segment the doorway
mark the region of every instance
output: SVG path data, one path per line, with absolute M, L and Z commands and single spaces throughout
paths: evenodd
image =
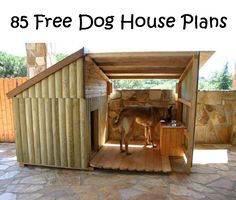
M 93 110 L 95 111 L 91 111 L 90 117 L 91 121 L 90 119 L 91 135 L 91 153 L 94 153 L 98 151 L 99 149 L 98 140 L 99 142 L 98 137 L 99 128 L 98 123 L 98 110 Z

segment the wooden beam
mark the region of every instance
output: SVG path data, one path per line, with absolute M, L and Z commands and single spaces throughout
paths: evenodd
M 175 57 L 171 58 L 167 57 L 149 58 L 150 57 L 138 58 L 135 57 L 131 58 L 113 58 L 93 59 L 99 67 L 114 67 L 114 66 L 123 68 L 124 67 L 129 66 L 146 67 L 150 67 L 154 66 L 159 67 L 166 67 L 177 68 L 175 67 L 181 68 L 185 68 L 185 67 L 188 63 L 188 62 L 191 57 L 180 57 L 182 58 Z
M 140 75 L 136 76 L 107 76 L 111 79 L 179 79 L 179 76 L 161 76 L 155 75 L 151 76 Z
M 188 63 L 186 67 L 179 80 L 179 82 L 182 82 L 183 78 L 184 79 L 188 72 L 191 68 L 193 64 L 194 56 L 192 56 L 192 57 Z
M 119 76 L 125 76 L 123 77 L 130 76 L 145 76 L 147 77 L 152 76 L 167 77 L 165 76 L 172 77 L 180 77 L 181 75 L 182 74 L 175 73 L 171 74 L 173 73 L 107 73 L 107 76 L 111 77 L 110 76 L 114 77 Z
M 111 53 L 113 52 L 105 53 L 88 53 L 87 55 L 91 57 L 92 59 L 105 58 L 119 58 L 132 57 L 136 56 L 134 57 L 189 57 L 187 56 L 191 57 L 192 55 L 198 53 L 195 51 L 182 52 L 184 51 L 180 52 L 119 52 Z
M 148 73 L 172 73 L 176 74 L 176 73 L 181 75 L 183 73 L 184 69 L 185 68 L 178 68 L 160 67 L 145 68 L 143 67 L 138 69 L 134 66 L 130 66 L 130 68 L 122 69 L 118 69 L 115 67 L 112 69 L 107 70 L 102 68 L 102 71 L 106 74 L 117 74 L 124 73 L 128 74 L 135 73 L 139 73 L 143 74 Z
M 192 105 L 191 101 L 186 100 L 182 98 L 178 98 L 178 101 L 189 107 L 192 107 Z
M 108 82 L 112 82 L 111 81 L 107 76 L 105 73 L 104 75 L 104 73 L 96 64 L 93 60 L 93 58 L 92 60 L 89 56 L 85 56 L 85 60 L 86 64 L 90 64 L 93 65 L 96 71 L 102 78 Z
M 7 93 L 8 98 L 11 98 L 15 96 L 33 85 L 44 79 L 50 75 L 58 71 L 64 67 L 75 61 L 84 56 L 84 48 L 83 48 L 78 51 L 72 54 L 61 61 L 57 63 L 49 68 L 40 73 L 34 77 L 30 79 L 21 85 L 19 86 Z

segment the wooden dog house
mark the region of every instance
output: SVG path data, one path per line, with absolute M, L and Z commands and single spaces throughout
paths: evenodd
M 101 159 L 102 150 L 96 158 L 96 152 L 106 143 L 108 130 L 107 121 L 108 114 L 107 99 L 112 90 L 111 79 L 179 79 L 177 90 L 178 95 L 177 108 L 177 119 L 185 123 L 186 129 L 184 134 L 185 140 L 185 151 L 187 162 L 185 170 L 189 172 L 191 168 L 194 143 L 194 134 L 196 107 L 198 74 L 199 67 L 211 56 L 212 52 L 149 52 L 127 53 L 84 53 L 84 48 L 77 52 L 69 56 L 16 88 L 8 93 L 8 97 L 13 98 L 13 105 L 14 119 L 16 134 L 16 139 L 17 161 L 23 164 L 48 166 L 68 168 L 85 169 L 89 168 L 89 164 L 92 156 L 95 155 L 96 160 L 106 160 L 110 158 L 108 157 Z M 155 157 L 154 153 L 151 157 Z

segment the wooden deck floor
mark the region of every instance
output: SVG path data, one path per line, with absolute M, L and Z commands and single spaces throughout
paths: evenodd
M 161 156 L 159 148 L 153 148 L 143 147 L 143 145 L 130 145 L 129 150 L 131 154 L 127 156 L 125 153 L 120 153 L 120 149 L 118 144 L 105 144 L 101 149 L 92 159 L 90 162 L 90 166 L 95 168 L 106 169 L 135 171 L 156 172 L 164 172 L 166 173 L 171 171 L 170 161 L 168 156 Z

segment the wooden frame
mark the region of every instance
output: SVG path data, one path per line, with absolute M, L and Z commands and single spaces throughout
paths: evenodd
M 179 79 L 177 86 L 178 99 L 177 102 L 177 119 L 182 121 L 184 109 L 188 109 L 187 116 L 189 120 L 186 125 L 187 129 L 184 133 L 187 144 L 186 155 L 187 159 L 186 172 L 190 173 L 192 162 L 192 158 L 194 143 L 194 135 L 199 64 L 200 52 L 148 52 L 89 54 L 84 54 L 84 48 L 61 61 L 8 93 L 8 97 L 13 97 L 14 117 L 16 133 L 17 158 L 20 163 L 68 168 L 87 169 L 91 154 L 91 132 L 90 117 L 91 111 L 98 110 L 98 119 L 95 123 L 99 124 L 98 133 L 98 145 L 97 149 L 101 148 L 107 139 L 107 117 L 108 113 L 107 102 L 108 96 L 112 90 L 112 84 L 110 79 L 145 79 L 150 78 Z M 190 89 L 187 83 L 188 79 L 191 79 Z M 189 96 L 184 95 L 187 88 L 187 92 L 191 91 Z

